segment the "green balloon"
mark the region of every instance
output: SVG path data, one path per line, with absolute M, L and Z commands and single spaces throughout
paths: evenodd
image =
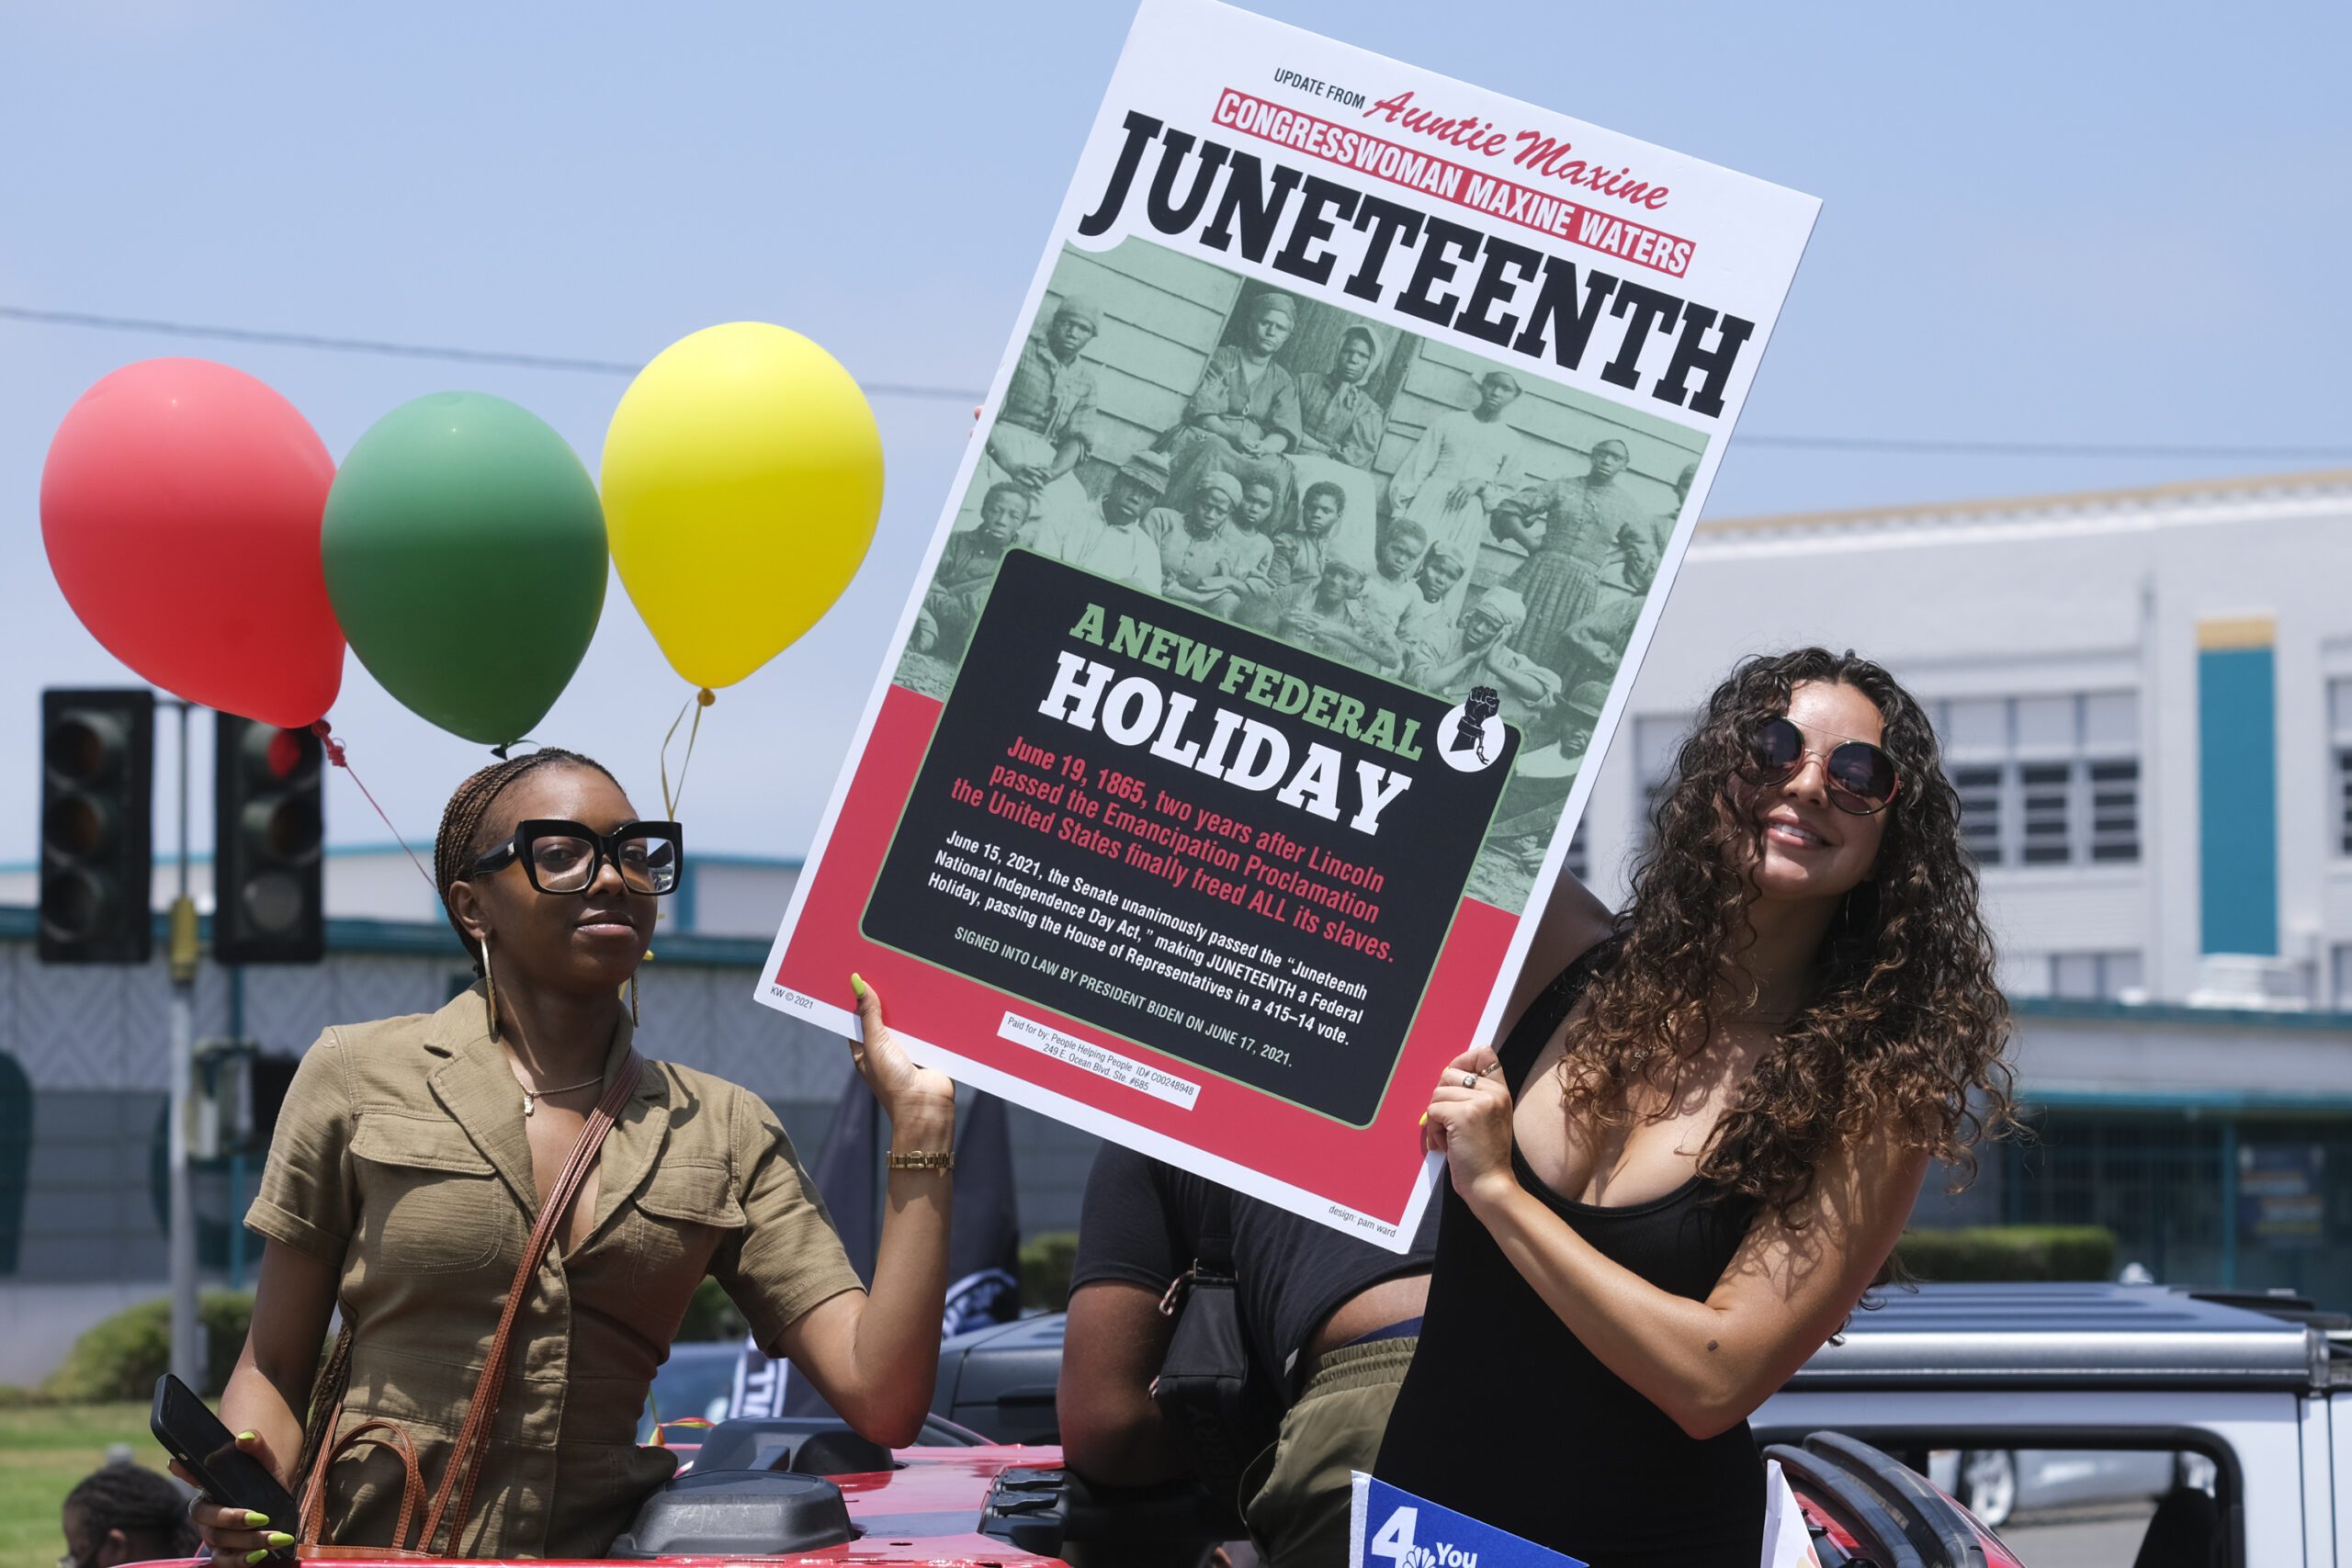
M 322 553 L 328 594 L 349 644 L 371 674 L 398 700 L 428 721 L 469 740 L 496 746 L 520 739 L 543 717 L 575 672 L 598 625 L 607 581 L 607 539 L 596 487 L 576 454 L 550 426 L 515 404 L 488 395 L 457 392 L 423 397 L 391 411 L 362 435 L 337 471 L 322 517 Z

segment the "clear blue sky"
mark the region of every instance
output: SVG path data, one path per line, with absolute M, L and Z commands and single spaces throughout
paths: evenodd
M 1125 5 L 292 5 L 243 0 L 122 0 L 0 10 L 0 304 L 635 361 L 698 326 L 749 316 L 806 331 L 867 380 L 984 386 L 994 367 L 1128 22 Z M 2337 4 L 2213 10 L 2179 6 L 1571 5 L 1538 0 L 1432 6 L 1378 0 L 1261 0 L 1268 14 L 1821 196 L 1826 209 L 1742 426 L 1754 434 L 2352 446 L 2345 254 L 2352 248 L 2352 116 L 2343 85 L 2352 8 Z M 70 615 L 47 572 L 35 515 L 40 466 L 51 431 L 81 389 L 119 364 L 159 354 L 201 353 L 259 375 L 305 411 L 338 457 L 374 419 L 413 395 L 462 387 L 510 397 L 553 423 L 594 469 L 620 378 L 176 341 L 0 321 L 0 574 L 12 589 L 0 718 L 19 739 L 0 775 L 0 862 L 33 850 L 37 691 L 127 678 Z M 891 471 L 877 546 L 846 599 L 815 632 L 708 715 L 684 815 L 703 847 L 784 854 L 805 848 L 969 425 L 962 407 L 877 399 Z M 1720 515 L 2093 488 L 2322 462 L 1853 456 L 1735 444 L 1709 509 Z M 594 649 L 539 734 L 604 757 L 648 805 L 660 737 L 684 694 L 616 584 Z M 400 710 L 352 660 L 334 717 L 364 776 L 421 847 L 451 785 L 483 755 Z M 337 778 L 328 807 L 336 841 L 384 839 L 358 795 Z

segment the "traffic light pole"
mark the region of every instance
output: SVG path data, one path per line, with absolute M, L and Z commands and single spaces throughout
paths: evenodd
M 189 808 L 189 705 L 174 701 L 178 716 L 177 783 L 177 891 L 170 911 L 168 961 L 172 989 L 170 1004 L 170 1101 L 167 1131 L 171 1371 L 192 1389 L 203 1389 L 198 1314 L 197 1238 L 190 1176 L 190 1120 L 193 1113 L 194 987 L 198 964 L 198 922 L 190 892 Z

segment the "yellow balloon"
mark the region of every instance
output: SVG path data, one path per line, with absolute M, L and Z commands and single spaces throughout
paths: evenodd
M 822 348 L 799 333 L 765 322 L 733 322 L 699 331 L 665 349 L 632 381 L 610 421 L 602 459 L 601 488 L 610 547 L 624 587 L 674 669 L 695 685 L 716 688 L 738 682 L 788 647 L 830 608 L 854 576 L 871 544 L 884 491 L 880 433 L 857 382 Z

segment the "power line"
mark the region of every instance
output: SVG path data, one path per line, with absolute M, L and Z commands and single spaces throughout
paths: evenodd
M 2352 457 L 2352 446 L 2189 445 L 1852 437 L 1749 434 L 1744 432 L 1736 436 L 1736 443 L 1793 449 L 1838 450 L 1953 456 L 2233 458 L 2344 460 Z
M 643 366 L 635 362 L 424 344 L 52 310 L 0 304 L 0 319 L 48 325 L 531 369 L 633 377 Z M 2352 446 L 2188 445 L 1742 434 L 1736 439 L 1743 447 L 1962 457 L 2336 461 L 2352 459 Z M 977 404 L 985 398 L 983 389 L 919 383 L 861 382 L 868 395 Z
M 536 369 L 632 377 L 643 368 L 641 363 L 403 343 L 29 308 L 0 303 L 0 318 L 51 325 L 367 355 Z M 979 400 L 984 394 L 969 390 L 916 384 L 875 382 L 860 384 L 868 395 L 958 400 L 968 403 Z

